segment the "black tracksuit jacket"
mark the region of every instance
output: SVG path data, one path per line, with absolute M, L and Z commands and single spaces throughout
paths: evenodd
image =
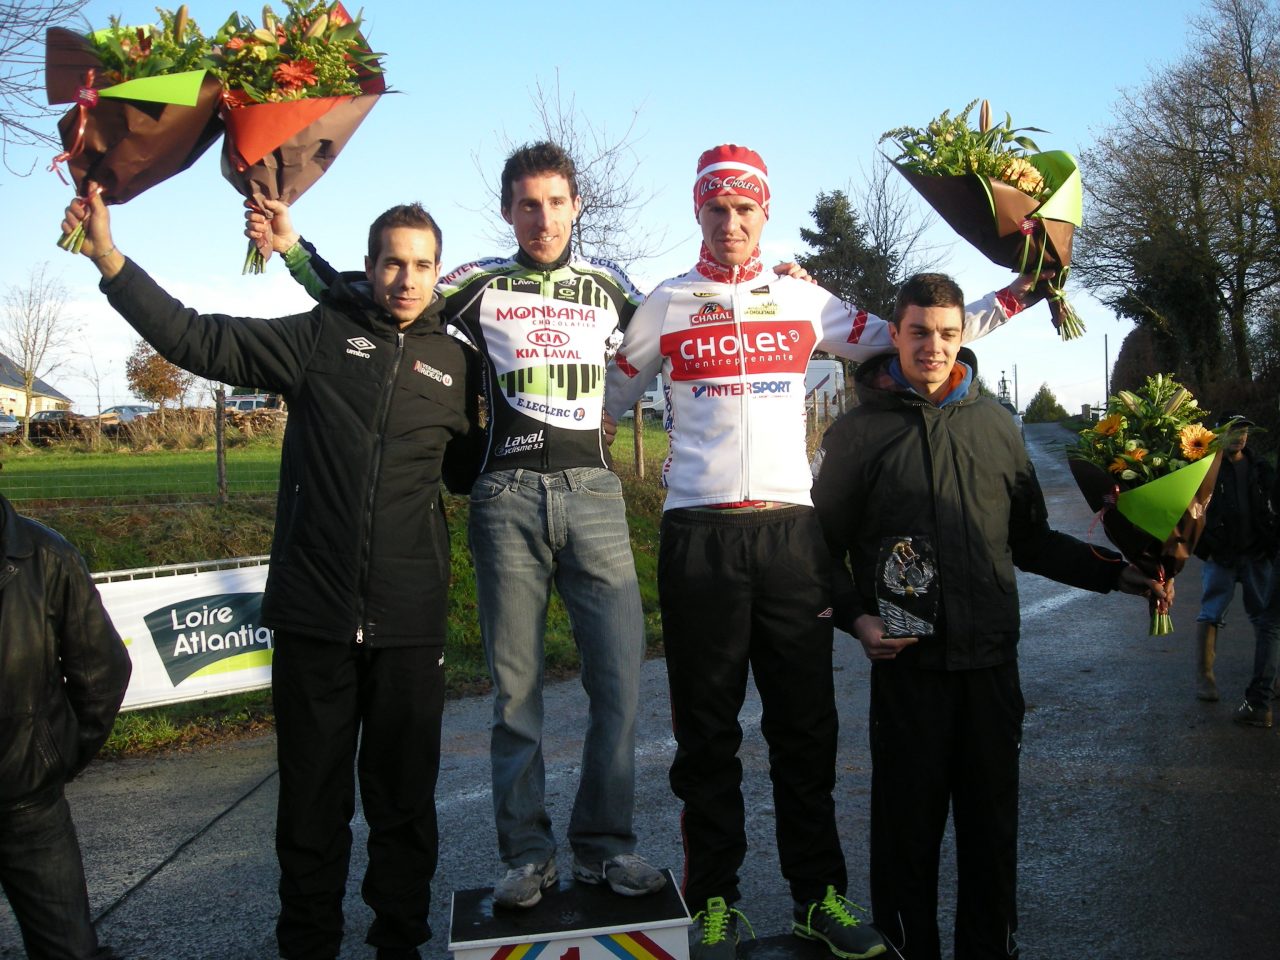
M 474 349 L 444 331 L 439 297 L 405 330 L 357 285 L 339 282 L 312 312 L 273 320 L 197 314 L 170 296 L 130 260 L 116 277 L 101 284 L 111 303 L 160 354 L 181 367 L 208 379 L 278 392 L 287 400 L 289 415 L 283 445 L 275 532 L 262 619 L 270 627 L 339 642 L 357 641 L 370 647 L 443 646 L 446 634 L 449 541 L 439 492 L 442 479 L 452 491 L 464 492 L 470 488 L 483 435 L 477 426 L 479 367 Z

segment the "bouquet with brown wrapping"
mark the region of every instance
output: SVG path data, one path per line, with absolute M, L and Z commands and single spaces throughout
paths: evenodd
M 175 13 L 159 9 L 161 24 L 125 27 L 113 18 L 110 26 L 84 36 L 59 27 L 48 30 L 46 44 L 46 92 L 49 103 L 75 103 L 58 124 L 63 150 L 49 168 L 62 176 L 61 165 L 65 163 L 79 195 L 84 197 L 86 181 L 98 184 L 106 204 L 121 204 L 190 166 L 219 135 L 223 127 L 217 116 L 220 83 L 209 74 L 209 45 L 183 6 Z M 65 248 L 78 249 L 82 232 L 59 241 Z
M 1154 580 L 1171 580 L 1180 572 L 1204 529 L 1206 509 L 1214 488 L 1221 459 L 1220 438 L 1230 431 L 1229 425 L 1216 432 L 1198 422 L 1203 415 L 1191 393 L 1168 376 L 1156 375 L 1138 392 L 1121 391 L 1108 400 L 1107 416 L 1081 433 L 1076 445 L 1068 451 L 1070 469 L 1085 499 L 1098 514 L 1109 540 L 1136 566 Z M 1165 635 L 1173 630 L 1166 603 L 1153 600 L 1151 635 Z
M 1041 151 L 1025 132 L 1044 132 L 1035 127 L 1015 128 L 1008 114 L 1003 125 L 991 126 L 988 105 L 983 101 L 978 130 L 970 127 L 967 120 L 975 99 L 953 118 L 947 110 L 923 129 L 904 127 L 886 132 L 880 139 L 893 141 L 901 153 L 891 161 L 907 181 L 957 233 L 995 263 L 1038 278 L 1049 300 L 1052 321 L 1064 341 L 1083 334 L 1083 325 L 1062 291 L 1071 263 L 1073 233 L 1082 220 L 1082 187 L 1076 160 L 1063 151 Z M 1041 275 L 1053 270 L 1053 279 Z
M 369 51 L 358 25 L 340 4 L 302 0 L 287 0 L 287 15 L 281 20 L 266 6 L 261 27 L 234 13 L 214 38 L 217 73 L 225 86 L 220 112 L 227 131 L 222 157 L 222 174 L 243 196 L 254 201 L 270 199 L 292 203 L 325 173 L 386 88 L 376 54 Z M 261 273 L 268 252 L 250 243 L 243 272 Z

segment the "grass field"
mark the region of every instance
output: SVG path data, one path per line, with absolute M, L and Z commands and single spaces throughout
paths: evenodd
M 54 447 L 30 449 L 9 445 L 0 456 L 0 490 L 12 501 L 112 500 L 134 502 L 184 498 L 208 499 L 217 495 L 216 456 L 213 450 L 85 451 L 65 451 Z M 228 493 L 233 496 L 273 496 L 277 485 L 280 452 L 279 443 L 262 442 L 227 450 Z

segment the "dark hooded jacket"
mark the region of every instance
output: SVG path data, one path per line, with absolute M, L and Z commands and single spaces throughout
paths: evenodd
M 130 260 L 116 277 L 101 284 L 111 303 L 163 357 L 201 377 L 281 393 L 290 411 L 283 442 L 276 522 L 262 616 L 266 625 L 333 641 L 366 643 L 372 647 L 444 644 L 446 631 L 449 543 L 440 491 L 442 479 L 456 493 L 469 490 L 483 436 L 478 426 L 479 367 L 474 349 L 444 331 L 439 297 L 405 330 L 358 285 L 338 282 L 313 311 L 276 320 L 197 314 L 170 296 Z
M 1212 560 L 1221 565 L 1232 566 L 1242 558 L 1256 559 L 1274 557 L 1277 544 L 1277 519 L 1272 500 L 1273 480 L 1269 463 L 1256 457 L 1251 447 L 1245 446 L 1240 469 L 1224 455 L 1206 514 L 1205 528 L 1195 548 L 1195 555 L 1203 560 Z M 1242 491 L 1238 482 L 1242 474 L 1247 481 Z
M 132 672 L 128 653 L 106 613 L 82 557 L 62 536 L 37 522 L 17 514 L 7 499 L 0 495 L 0 716 L 0 809 L 13 806 L 69 781 L 88 764 L 109 735 Z
M 899 384 L 889 373 L 892 354 L 862 364 L 855 378 L 859 404 L 826 432 L 814 499 L 833 557 L 836 626 L 850 632 L 859 614 L 877 614 L 876 577 L 881 542 L 888 537 L 927 537 L 935 547 L 940 594 L 936 633 L 907 648 L 899 657 L 918 658 L 919 667 L 952 670 L 981 668 L 1015 660 L 1020 627 L 1015 567 L 1100 593 L 1114 589 L 1124 564 L 1119 555 L 1050 529 L 1041 488 L 1014 421 L 998 403 L 973 389 L 939 407 Z M 964 347 L 958 357 L 976 373 L 976 358 Z

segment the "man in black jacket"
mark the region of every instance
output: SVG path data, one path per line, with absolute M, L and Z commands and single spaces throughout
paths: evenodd
M 91 918 L 81 855 L 64 790 L 65 784 L 84 769 L 108 737 L 132 672 L 128 654 L 106 613 L 82 557 L 61 536 L 40 524 L 17 514 L 7 499 L 0 495 L 0 610 L 0 836 L 0 881 L 16 916 L 28 957 L 87 959 L 101 956 Z
M 97 198 L 68 207 L 64 232 L 83 222 L 87 233 L 82 252 L 97 264 L 110 303 L 167 359 L 205 378 L 272 390 L 285 396 L 290 413 L 283 442 L 276 525 L 262 619 L 274 632 L 273 688 L 280 773 L 276 847 L 282 873 L 277 934 L 281 957 L 319 960 L 339 954 L 354 805 L 353 763 L 358 763 L 370 858 L 361 893 L 376 915 L 366 937 L 381 960 L 419 957 L 416 946 L 429 938 L 430 885 L 438 855 L 434 793 L 438 769 L 450 542 L 442 513 L 440 483 L 465 492 L 474 476 L 479 377 L 475 351 L 444 331 L 434 287 L 439 272 L 440 230 L 420 205 L 393 207 L 371 225 L 365 283 L 339 281 L 311 313 L 271 320 L 204 315 L 183 307 L 115 248 L 106 209 Z
M 936 960 L 941 952 L 936 919 L 938 860 L 949 805 L 954 813 L 959 868 L 955 960 L 1017 956 L 1015 890 L 1018 757 L 1023 709 L 1016 659 L 1019 616 L 1014 566 L 1092 591 L 1165 592 L 1118 556 L 1052 530 L 1035 473 L 1013 420 L 998 404 L 972 390 L 977 361 L 961 344 L 964 297 L 954 281 L 938 273 L 910 278 L 899 293 L 890 332 L 898 352 L 863 364 L 856 377 L 860 404 L 826 433 L 814 500 L 834 561 L 835 624 L 858 638 L 872 662 L 870 733 L 873 763 L 871 881 L 874 923 L 902 958 Z
M 1201 609 L 1197 619 L 1196 697 L 1205 701 L 1219 700 L 1214 671 L 1216 642 L 1238 582 L 1242 589 L 1245 613 L 1255 631 L 1255 667 L 1246 695 L 1233 718 L 1237 724 L 1266 728 L 1272 726 L 1271 694 L 1276 675 L 1274 614 L 1268 615 L 1267 602 L 1273 579 L 1273 560 L 1276 550 L 1276 517 L 1271 498 L 1272 479 L 1270 467 L 1247 447 L 1248 429 L 1254 422 L 1226 411 L 1218 419 L 1218 426 L 1233 425 L 1206 515 L 1205 529 L 1195 548 L 1196 556 L 1203 560 Z

